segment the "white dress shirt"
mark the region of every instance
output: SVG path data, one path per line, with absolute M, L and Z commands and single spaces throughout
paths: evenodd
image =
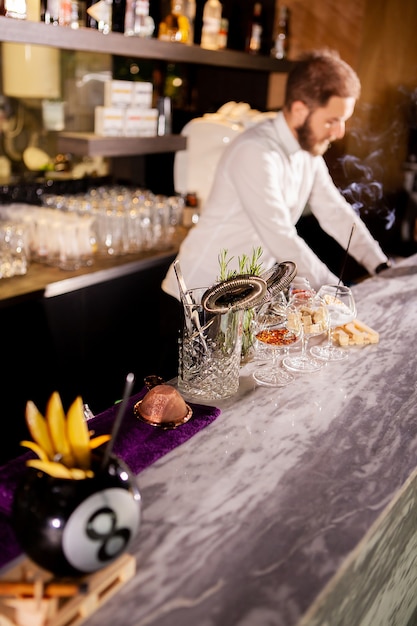
M 237 260 L 244 255 L 251 256 L 253 249 L 261 247 L 263 251 L 261 259 L 264 270 L 269 269 L 275 262 L 292 261 L 297 264 L 297 274 L 308 278 L 317 290 L 323 283 L 333 283 L 339 280 L 318 257 L 298 234 L 295 226 L 307 205 L 323 229 L 345 249 L 355 222 L 355 227 L 349 249 L 350 254 L 370 273 L 387 258 L 360 218 L 334 185 L 323 157 L 311 155 L 301 148 L 289 128 L 281 111 L 276 117 L 257 124 L 237 136 L 225 150 L 219 162 L 211 190 L 198 222 L 190 231 L 180 247 L 178 258 L 188 288 L 207 287 L 215 283 L 219 275 L 219 254 L 226 249 L 228 258 L 234 257 L 229 268 L 238 269 Z M 162 285 L 163 290 L 177 298 L 179 294 L 175 273 L 171 265 Z

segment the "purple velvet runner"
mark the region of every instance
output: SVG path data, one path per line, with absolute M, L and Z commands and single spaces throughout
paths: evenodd
M 133 412 L 133 405 L 146 394 L 146 389 L 143 390 L 129 399 L 126 412 L 113 448 L 113 453 L 123 459 L 134 473 L 138 474 L 166 454 L 189 439 L 216 419 L 220 413 L 220 409 L 208 406 L 192 404 L 193 416 L 188 422 L 174 429 L 166 430 L 143 423 L 136 418 Z M 35 457 L 32 453 L 28 452 L 0 467 L 0 568 L 20 554 L 21 550 L 15 538 L 10 522 L 10 517 L 15 487 L 25 469 L 25 463 L 26 459 Z M 111 433 L 112 427 L 118 408 L 117 404 L 88 421 L 89 429 L 94 431 L 95 435 Z

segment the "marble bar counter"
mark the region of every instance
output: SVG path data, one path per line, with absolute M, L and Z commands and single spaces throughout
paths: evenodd
M 273 389 L 257 386 L 252 379 L 253 362 L 242 367 L 239 394 L 218 404 L 223 413 L 209 426 L 137 476 L 143 500 L 142 524 L 131 551 L 137 558 L 137 573 L 115 596 L 85 621 L 86 626 L 288 626 L 406 626 L 417 604 L 417 396 L 416 383 L 417 257 L 411 257 L 389 270 L 354 287 L 359 319 L 381 333 L 379 344 L 349 349 L 349 358 L 313 374 L 297 375 L 295 382 L 285 388 Z

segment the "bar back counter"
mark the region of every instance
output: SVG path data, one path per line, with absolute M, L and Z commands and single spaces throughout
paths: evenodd
M 142 524 L 130 551 L 137 558 L 137 573 L 117 594 L 85 621 L 85 626 L 173 626 L 377 626 L 405 626 L 415 610 L 417 585 L 417 418 L 416 357 L 417 255 L 354 287 L 359 319 L 380 333 L 379 344 L 351 348 L 347 361 L 326 364 L 318 373 L 300 375 L 286 388 L 274 389 L 256 386 L 252 377 L 253 362 L 242 367 L 239 394 L 216 405 L 222 410 L 215 421 L 137 475 L 143 502 Z
M 115 258 L 100 258 L 90 267 L 67 271 L 34 263 L 30 265 L 26 275 L 0 280 L 0 316 L 3 361 L 2 382 L 2 418 L 5 430 L 0 440 L 0 464 L 19 453 L 19 441 L 27 436 L 24 415 L 26 401 L 32 399 L 42 411 L 53 390 L 60 391 L 64 406 L 68 406 L 79 394 L 96 414 L 120 399 L 126 374 L 130 371 L 135 373 L 138 386 L 142 386 L 143 376 L 155 373 L 158 367 L 157 357 L 163 347 L 158 344 L 160 308 L 160 284 L 176 253 L 179 242 L 175 241 L 172 247 L 166 250 L 144 252 Z M 171 377 L 177 371 L 173 367 Z

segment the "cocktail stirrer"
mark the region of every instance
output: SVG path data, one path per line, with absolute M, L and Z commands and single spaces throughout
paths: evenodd
M 204 349 L 207 350 L 207 345 L 205 339 L 203 335 L 201 326 L 198 314 L 198 312 L 192 308 L 194 303 L 187 289 L 180 265 L 179 261 L 180 260 L 176 259 L 173 264 L 174 269 L 176 276 L 180 293 L 181 299 L 187 306 L 185 307 L 186 313 L 190 318 L 195 327 L 200 338 Z
M 341 284 L 348 256 L 349 249 L 354 230 L 355 230 L 356 225 L 357 224 L 353 223 L 349 238 L 345 252 L 344 260 L 342 266 L 339 276 L 338 287 Z
M 103 457 L 102 464 L 102 470 L 106 467 L 116 439 L 124 415 L 127 402 L 131 394 L 135 378 L 133 373 L 129 373 L 126 378 L 123 395 L 113 426 L 110 439 L 107 444 Z
M 185 301 L 187 305 L 192 305 L 193 303 L 189 293 L 188 293 L 187 289 L 181 269 L 180 265 L 178 260 L 175 260 L 173 265 L 177 280 L 181 298 Z

